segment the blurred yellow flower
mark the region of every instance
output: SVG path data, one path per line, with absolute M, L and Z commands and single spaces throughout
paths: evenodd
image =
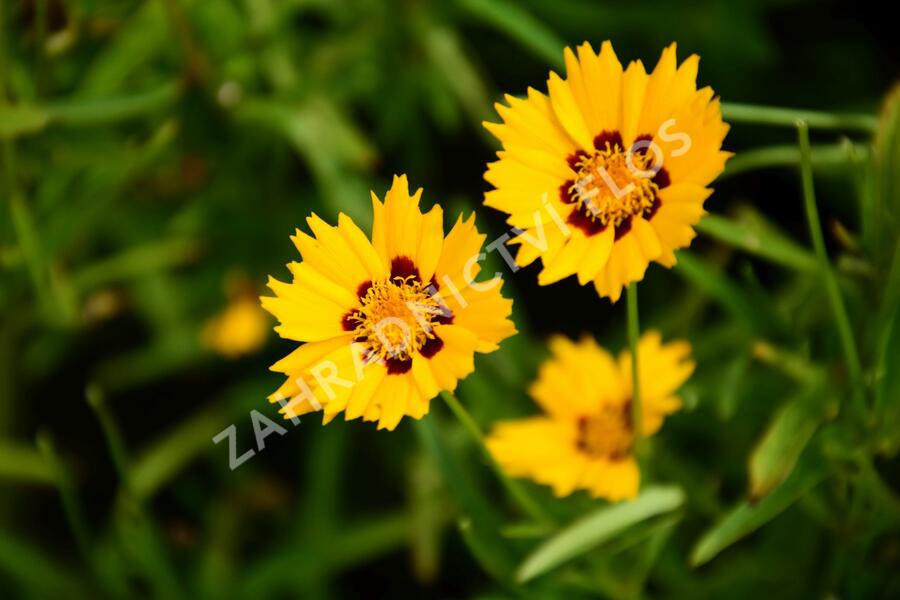
M 549 342 L 553 356 L 541 366 L 538 378 L 528 391 L 544 411 L 545 415 L 499 423 L 487 439 L 488 448 L 501 466 L 513 476 L 526 477 L 551 487 L 560 498 L 582 488 L 592 495 L 613 501 L 634 498 L 639 490 L 640 471 L 632 452 L 634 438 L 631 420 L 631 357 L 628 351 L 622 352 L 617 360 L 590 337 L 576 343 L 557 335 Z M 662 345 L 659 333 L 650 331 L 639 340 L 642 434 L 647 437 L 659 430 L 665 417 L 679 409 L 682 404 L 676 392 L 694 370 L 689 344 L 679 341 Z
M 674 250 L 688 246 L 695 235 L 693 227 L 704 213 L 703 203 L 712 191 L 706 187 L 720 174 L 730 153 L 720 150 L 729 126 L 722 121 L 720 105 L 711 88 L 696 89 L 698 58 L 695 54 L 677 66 L 675 43 L 665 49 L 653 72 L 648 75 L 640 61 L 631 62 L 624 71 L 609 42 L 604 42 L 598 56 L 587 42 L 575 52 L 565 49 L 566 80 L 551 71 L 547 95 L 530 88 L 526 99 L 506 95 L 508 105 L 495 105 L 503 123 L 484 123 L 488 130 L 503 143 L 497 161 L 489 164 L 484 178 L 496 188 L 486 193 L 485 204 L 509 214 L 508 222 L 525 233 L 509 242 L 521 244 L 515 262 L 524 267 L 540 256 L 543 264 L 538 283 L 546 285 L 575 274 L 582 286 L 592 281 L 598 293 L 616 302 L 627 283 L 641 280 L 651 260 L 669 267 L 676 262 Z M 549 213 L 560 226 L 544 228 Z
M 263 306 L 281 322 L 276 330 L 282 337 L 306 343 L 271 368 L 289 378 L 269 400 L 285 403 L 281 411 L 289 418 L 322 408 L 326 423 L 343 411 L 346 419 L 378 420 L 378 428 L 394 429 L 405 414 L 418 419 L 428 413 L 430 400 L 442 390 L 454 390 L 458 380 L 472 373 L 474 352 L 493 352 L 500 341 L 516 332 L 509 317 L 512 303 L 500 295 L 500 279 L 477 283 L 479 252 L 485 236 L 478 233 L 473 216 L 465 221 L 460 217 L 445 239 L 442 208 L 435 206 L 424 215 L 419 208 L 421 189 L 410 197 L 406 176 L 395 177 L 383 203 L 372 193 L 374 220 L 371 241 L 348 216 L 340 214 L 335 228 L 313 214 L 307 221 L 313 236 L 298 231 L 292 239 L 304 260 L 290 264 L 293 282 L 268 281 L 276 297 L 262 297 Z
M 202 329 L 201 336 L 203 345 L 228 358 L 234 358 L 255 352 L 264 345 L 269 327 L 269 319 L 261 308 L 257 299 L 251 295 L 237 295 L 224 310 L 207 321 Z

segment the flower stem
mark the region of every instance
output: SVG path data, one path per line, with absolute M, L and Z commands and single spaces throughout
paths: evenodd
M 476 443 L 480 451 L 506 490 L 524 512 L 537 521 L 545 523 L 551 522 L 551 520 L 538 505 L 517 482 L 510 478 L 494 458 L 486 446 L 483 433 L 480 427 L 452 392 L 445 391 L 440 394 L 448 406 Z
M 806 215 L 812 241 L 819 262 L 821 274 L 829 301 L 836 323 L 852 388 L 852 395 L 862 416 L 866 413 L 862 384 L 862 372 L 858 352 L 847 312 L 842 298 L 837 280 L 828 258 L 815 198 L 812 169 L 810 155 L 809 124 L 803 120 L 798 120 L 796 124 L 801 157 L 800 170 Z
M 723 119 L 731 122 L 790 127 L 794 126 L 800 121 L 804 121 L 810 128 L 823 129 L 854 130 L 868 132 L 874 132 L 877 126 L 877 119 L 874 115 L 858 114 L 841 114 L 785 108 L 732 103 L 722 103 Z
M 632 282 L 627 289 L 627 326 L 630 352 L 631 356 L 632 386 L 631 413 L 635 448 L 639 445 L 643 432 L 641 395 L 640 388 L 638 346 L 640 331 L 638 305 L 638 282 Z

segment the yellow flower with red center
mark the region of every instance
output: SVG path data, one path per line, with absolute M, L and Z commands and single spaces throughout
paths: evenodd
M 345 418 L 378 421 L 379 428 L 394 429 L 405 414 L 418 419 L 428 413 L 430 400 L 442 390 L 454 390 L 458 381 L 474 371 L 473 353 L 495 351 L 500 341 L 516 332 L 509 318 L 512 302 L 500 296 L 501 279 L 476 282 L 480 249 L 485 238 L 474 226 L 474 214 L 468 219 L 459 218 L 445 238 L 442 209 L 437 205 L 424 215 L 419 208 L 421 189 L 410 196 L 406 176 L 395 177 L 383 203 L 372 193 L 374 220 L 371 240 L 347 215 L 339 215 L 337 226 L 330 226 L 314 214 L 307 220 L 313 236 L 298 231 L 292 239 L 303 259 L 288 265 L 294 280 L 288 284 L 270 277 L 269 286 L 276 296 L 262 298 L 263 306 L 281 322 L 276 330 L 282 337 L 305 343 L 271 368 L 288 376 L 286 381 L 269 399 L 283 405 L 282 412 L 290 418 L 322 408 L 326 423 L 343 411 Z
M 555 494 L 560 498 L 582 488 L 592 495 L 613 501 L 634 498 L 639 490 L 640 474 L 633 450 L 631 354 L 626 350 L 616 359 L 592 339 L 587 337 L 576 343 L 558 335 L 549 342 L 553 356 L 541 366 L 538 378 L 530 388 L 529 393 L 544 411 L 544 415 L 499 423 L 487 439 L 487 446 L 500 465 L 513 476 L 529 478 L 552 487 Z M 690 359 L 690 345 L 680 341 L 663 344 L 658 332 L 648 332 L 641 337 L 638 346 L 640 373 L 642 436 L 652 435 L 659 430 L 665 417 L 680 408 L 681 401 L 676 392 L 692 373 L 695 366 Z
M 698 57 L 694 54 L 678 66 L 674 44 L 665 49 L 655 69 L 648 74 L 640 61 L 631 62 L 624 71 L 609 42 L 604 42 L 598 56 L 587 42 L 574 51 L 565 49 L 566 80 L 551 71 L 546 95 L 531 88 L 524 99 L 506 95 L 507 104 L 495 105 L 503 122 L 484 124 L 502 143 L 499 160 L 489 164 L 484 178 L 496 188 L 486 193 L 485 204 L 509 214 L 508 222 L 522 232 L 509 242 L 520 244 L 515 261 L 522 267 L 541 257 L 543 266 L 538 282 L 544 286 L 574 274 L 582 286 L 592 281 L 598 293 L 616 302 L 627 283 L 641 280 L 651 260 L 669 267 L 676 263 L 674 250 L 688 246 L 695 235 L 693 227 L 704 213 L 703 203 L 712 191 L 707 187 L 722 171 L 730 153 L 720 150 L 729 126 L 722 121 L 720 104 L 710 87 L 696 88 Z

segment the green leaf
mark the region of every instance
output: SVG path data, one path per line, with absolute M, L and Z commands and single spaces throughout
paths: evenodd
M 0 573 L 9 576 L 11 581 L 20 584 L 31 591 L 33 596 L 40 597 L 80 596 L 84 592 L 76 576 L 44 554 L 41 549 L 11 537 L 6 532 L 0 532 Z M 75 592 L 80 589 L 81 594 Z
M 900 429 L 898 425 L 900 421 L 900 369 L 896 368 L 897 358 L 900 354 L 900 303 L 894 307 L 893 317 L 887 327 L 878 368 L 878 382 L 876 396 L 876 414 L 881 427 L 878 443 L 878 448 L 883 452 L 890 455 L 894 454 L 900 446 Z
M 49 115 L 43 110 L 37 107 L 22 105 L 11 106 L 7 105 L 0 105 L 0 139 L 11 139 L 22 135 L 34 133 L 43 130 L 49 120 Z
M 517 572 L 518 582 L 525 582 L 545 573 L 615 537 L 630 527 L 655 516 L 675 510 L 683 504 L 685 497 L 684 492 L 678 487 L 659 487 L 646 488 L 635 500 L 602 507 L 591 514 L 575 522 L 541 545 L 524 560 Z
M 535 55 L 555 68 L 563 68 L 563 49 L 566 43 L 558 35 L 539 20 L 522 8 L 520 4 L 505 0 L 462 0 L 461 5 L 471 14 L 485 23 L 510 36 Z
M 789 268 L 807 272 L 817 272 L 819 263 L 813 254 L 792 240 L 774 226 L 766 222 L 759 214 L 747 209 L 735 220 L 712 214 L 707 215 L 696 226 L 697 230 L 718 240 L 734 246 L 754 255 Z
M 836 113 L 744 104 L 729 102 L 722 104 L 723 118 L 729 122 L 788 127 L 793 128 L 799 120 L 806 121 L 811 129 L 857 130 L 867 132 L 873 131 L 876 126 L 876 120 L 874 116 L 866 114 Z
M 818 386 L 808 389 L 785 403 L 772 418 L 767 429 L 752 454 L 749 461 L 750 495 L 751 500 L 757 500 L 765 496 L 784 481 L 793 470 L 801 454 L 828 413 L 836 410 L 836 405 L 825 396 L 825 390 Z
M 19 481 L 30 483 L 51 484 L 55 483 L 55 474 L 52 466 L 36 448 L 15 444 L 5 441 L 0 441 L 0 479 Z
M 885 102 L 880 117 L 874 143 L 874 157 L 875 191 L 877 205 L 874 217 L 878 220 L 874 227 L 887 227 L 883 241 L 889 241 L 891 230 L 897 227 L 900 219 L 900 83 L 892 89 Z M 880 254 L 881 248 L 874 248 Z
M 485 571 L 497 581 L 506 582 L 510 580 L 514 565 L 511 559 L 495 537 L 486 533 L 479 527 L 475 526 L 470 519 L 462 519 L 459 524 L 460 533 L 468 549 Z
M 677 257 L 676 272 L 716 301 L 738 321 L 747 325 L 758 335 L 771 330 L 773 321 L 765 315 L 760 308 L 749 301 L 747 293 L 719 269 L 690 251 L 679 251 Z
M 770 494 L 755 504 L 744 500 L 711 528 L 704 533 L 691 552 L 690 562 L 692 566 L 697 567 L 711 560 L 723 550 L 754 531 L 779 515 L 824 478 L 826 471 L 821 465 L 802 460 L 787 479 Z

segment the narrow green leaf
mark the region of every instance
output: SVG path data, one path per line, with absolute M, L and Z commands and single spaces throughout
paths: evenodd
M 711 560 L 723 550 L 740 540 L 779 515 L 824 478 L 826 471 L 820 464 L 813 464 L 809 461 L 801 461 L 787 479 L 770 494 L 755 504 L 745 501 L 740 503 L 717 523 L 704 533 L 691 552 L 690 562 L 693 567 L 699 566 Z
M 900 218 L 900 84 L 896 84 L 886 99 L 880 116 L 874 144 L 874 161 L 875 191 L 877 206 L 874 217 L 880 221 L 874 226 L 886 229 L 885 233 L 889 235 L 898 225 Z M 889 241 L 894 237 L 882 236 L 884 241 Z M 874 248 L 879 257 L 882 248 Z
M 19 584 L 24 588 L 30 590 L 35 597 L 44 597 L 81 596 L 75 591 L 81 589 L 82 595 L 84 591 L 74 574 L 44 554 L 41 549 L 11 537 L 6 532 L 0 532 L 0 573 L 9 576 L 10 580 Z
M 795 144 L 770 146 L 751 149 L 741 152 L 729 159 L 720 179 L 759 169 L 774 167 L 796 167 L 800 162 L 800 152 Z M 862 159 L 868 156 L 869 151 L 867 146 L 850 142 L 846 139 L 844 143 L 819 145 L 811 147 L 811 158 L 814 169 L 831 170 L 843 167 L 849 167 L 847 160 L 850 153 Z
M 514 39 L 536 56 L 558 70 L 563 67 L 563 50 L 566 42 L 543 23 L 525 10 L 522 5 L 508 0 L 462 0 L 461 6 L 475 17 Z
M 0 139 L 11 139 L 16 137 L 41 131 L 48 124 L 49 116 L 45 111 L 38 107 L 23 105 L 0 105 Z
M 177 82 L 170 82 L 144 92 L 98 98 L 74 98 L 48 104 L 42 108 L 51 125 L 60 125 L 78 127 L 106 125 L 137 117 L 142 117 L 172 105 L 178 98 L 182 90 L 181 84 Z
M 722 104 L 723 119 L 730 122 L 788 127 L 793 128 L 798 120 L 806 121 L 812 129 L 823 129 L 856 130 L 867 132 L 875 131 L 876 119 L 873 115 L 834 113 L 787 108 L 743 104 L 727 102 Z
M 734 220 L 719 215 L 709 214 L 696 225 L 697 230 L 718 240 L 734 246 L 754 255 L 789 268 L 807 272 L 817 272 L 819 263 L 813 254 L 792 240 L 772 225 L 765 222 L 761 216 L 748 210 L 743 212 L 739 218 Z
M 685 497 L 684 492 L 678 487 L 648 487 L 633 501 L 604 506 L 567 527 L 534 550 L 523 562 L 517 572 L 518 582 L 525 582 L 545 573 L 613 538 L 628 528 L 652 517 L 675 510 L 683 504 Z
M 238 386 L 228 393 L 225 398 L 182 422 L 163 435 L 133 459 L 130 472 L 132 492 L 138 500 L 149 498 L 199 455 L 205 451 L 213 451 L 215 447 L 211 439 L 235 418 L 249 419 L 247 414 L 252 406 L 260 403 L 265 382 L 253 380 Z
M 836 407 L 825 394 L 825 390 L 817 385 L 801 392 L 798 396 L 787 401 L 774 415 L 749 460 L 750 498 L 756 500 L 762 498 L 783 482 L 793 470 L 801 454 L 821 423 Z
M 758 334 L 771 330 L 772 321 L 761 312 L 761 308 L 751 303 L 748 299 L 748 295 L 740 286 L 729 279 L 727 275 L 692 252 L 681 251 L 677 253 L 678 261 L 674 271 L 682 276 L 689 282 L 718 302 L 736 320 L 749 326 Z
M 53 466 L 36 448 L 12 443 L 5 441 L 0 441 L 0 479 L 42 484 L 52 484 L 56 481 Z
M 900 370 L 896 367 L 897 359 L 900 355 L 900 303 L 895 308 L 892 318 L 887 326 L 878 367 L 878 380 L 876 396 L 876 414 L 881 427 L 878 443 L 879 449 L 889 455 L 895 453 L 900 445 L 900 393 Z
M 462 519 L 459 524 L 459 529 L 464 542 L 471 553 L 486 572 L 499 582 L 510 582 L 514 567 L 512 560 L 498 542 L 497 538 L 486 534 L 469 519 Z

